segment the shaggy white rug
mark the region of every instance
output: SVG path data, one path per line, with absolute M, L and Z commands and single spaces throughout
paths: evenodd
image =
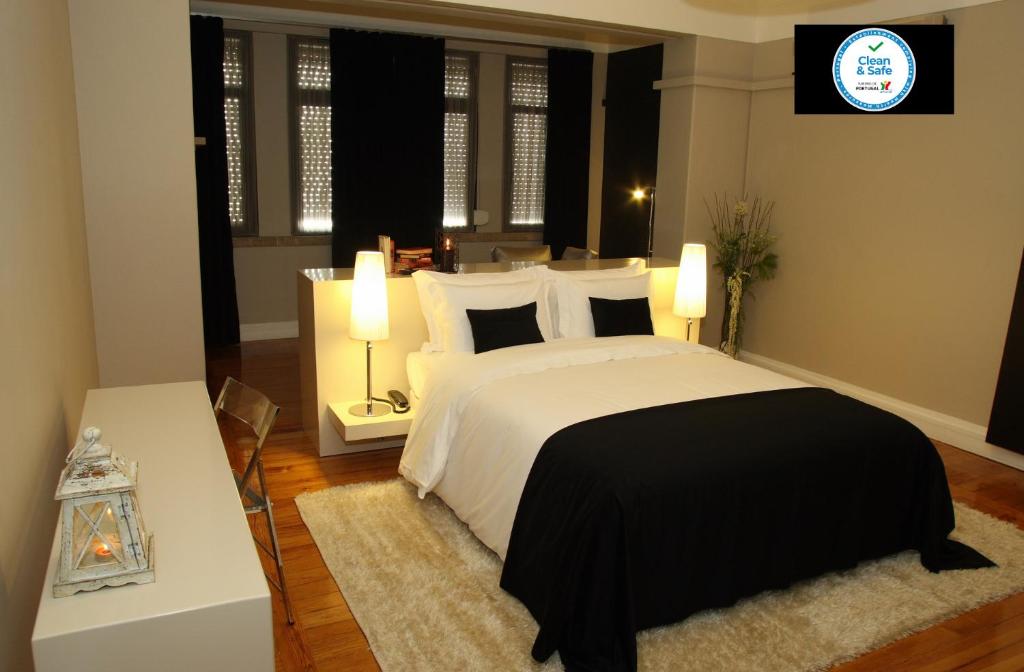
M 501 563 L 435 495 L 418 501 L 414 488 L 401 479 L 345 486 L 299 495 L 295 503 L 384 672 L 420 670 L 552 670 L 561 668 L 557 655 L 542 665 L 533 661 L 529 653 L 538 627 L 523 605 L 498 587 Z M 680 623 L 638 634 L 638 654 L 640 670 L 757 672 L 823 670 L 970 609 L 1024 589 L 1024 531 L 958 503 L 956 538 L 970 544 L 997 563 L 999 568 L 931 574 L 920 566 L 916 552 L 904 553 L 799 584 L 787 590 L 764 593 L 726 609 L 702 612 Z

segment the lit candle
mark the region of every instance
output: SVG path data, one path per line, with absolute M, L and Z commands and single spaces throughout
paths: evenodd
M 95 547 L 94 555 L 97 560 L 106 561 L 112 556 L 112 552 L 108 545 L 104 543 L 100 543 Z
M 453 246 L 451 237 L 445 237 L 439 265 L 439 269 L 441 272 L 450 273 L 455 271 L 455 252 Z

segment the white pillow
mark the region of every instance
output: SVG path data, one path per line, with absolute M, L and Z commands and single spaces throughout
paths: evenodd
M 569 273 L 560 273 L 555 276 L 554 284 L 558 310 L 558 332 L 561 338 L 587 338 L 596 336 L 589 297 L 612 299 L 649 298 L 651 293 L 651 273 L 647 271 L 636 275 L 628 275 L 618 274 L 600 278 L 576 279 Z
M 434 283 L 429 286 L 428 291 L 436 308 L 434 318 L 440 334 L 444 352 L 474 352 L 474 343 L 471 326 L 466 313 L 466 309 L 494 309 L 518 307 L 533 302 L 537 302 L 537 321 L 542 336 L 548 341 L 554 338 L 547 301 L 548 282 L 539 278 L 523 282 L 482 285 L 457 285 L 442 283 Z
M 435 320 L 436 306 L 428 288 L 435 284 L 466 286 L 501 285 L 521 282 L 525 280 L 537 278 L 544 265 L 514 271 L 490 273 L 451 274 L 422 270 L 414 272 L 412 276 L 416 286 L 420 307 L 428 328 L 428 340 L 420 350 L 427 352 L 435 352 L 444 350 L 440 331 Z
M 643 270 L 643 266 L 639 260 L 623 267 L 595 270 L 569 271 L 560 271 L 544 267 L 539 268 L 539 276 L 552 280 L 552 287 L 549 291 L 549 305 L 554 333 L 557 338 L 566 337 L 560 326 L 562 309 L 558 306 L 558 297 L 556 289 L 560 278 L 566 278 L 577 280 L 611 279 L 638 275 Z

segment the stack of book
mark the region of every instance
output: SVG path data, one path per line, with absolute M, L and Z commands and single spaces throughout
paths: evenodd
M 416 270 L 430 268 L 433 264 L 432 253 L 433 251 L 431 247 L 416 247 L 414 248 L 400 248 L 396 249 L 396 254 L 395 271 L 398 273 L 411 273 Z

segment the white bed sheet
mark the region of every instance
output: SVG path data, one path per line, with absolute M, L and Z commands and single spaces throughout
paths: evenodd
M 433 489 L 487 546 L 504 559 L 519 500 L 534 459 L 548 437 L 564 427 L 593 418 L 641 408 L 725 395 L 807 386 L 803 382 L 731 359 L 712 349 L 662 337 L 630 336 L 613 338 L 571 339 L 498 350 L 478 355 L 434 359 L 400 465 L 400 473 L 418 487 L 421 497 Z
M 411 392 L 414 398 L 418 400 L 423 398 L 423 392 L 426 381 L 430 374 L 431 369 L 436 358 L 431 357 L 437 353 L 428 353 L 419 351 L 415 351 L 407 354 L 406 370 Z
M 435 370 L 453 365 L 449 362 L 455 361 L 458 367 L 458 360 L 473 356 L 473 353 L 457 353 L 414 351 L 407 355 L 406 369 L 411 392 L 417 400 L 423 400 L 426 388 Z

